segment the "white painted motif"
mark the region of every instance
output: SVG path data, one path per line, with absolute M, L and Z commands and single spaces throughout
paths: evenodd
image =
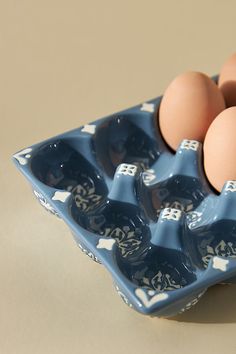
M 162 213 L 160 218 L 162 219 L 160 220 L 170 220 L 177 221 L 181 218 L 181 214 L 182 214 L 181 210 L 176 209 L 172 208 L 165 208 Z
M 200 212 L 194 211 L 193 212 L 189 212 L 187 216 L 188 223 L 188 227 L 191 229 L 197 225 L 202 219 L 202 214 L 204 213 Z
M 26 165 L 28 161 L 27 161 L 31 156 L 31 154 L 29 154 L 32 150 L 32 148 L 27 148 L 19 152 L 12 156 L 22 165 Z
M 194 140 L 192 140 L 184 139 L 181 144 L 180 147 L 181 149 L 185 149 L 190 150 L 190 149 L 194 151 L 198 151 L 197 150 L 199 146 L 199 142 Z
M 203 291 L 197 295 L 198 296 L 186 304 L 184 308 L 179 311 L 179 315 L 180 314 L 188 310 L 198 303 L 201 297 L 202 297 L 206 290 Z
M 206 248 L 206 254 L 203 258 L 202 256 L 202 261 L 206 267 L 213 256 L 230 257 L 236 257 L 236 246 L 231 242 L 226 242 L 223 240 L 221 240 L 214 248 L 210 245 L 207 245 Z
M 42 194 L 34 190 L 35 191 L 33 191 L 36 197 L 40 203 L 46 210 L 59 217 L 58 213 L 56 211 L 47 201 Z
M 138 289 L 135 289 L 135 294 L 146 308 L 149 308 L 155 304 L 168 298 L 168 294 L 163 292 L 164 293 L 155 294 L 157 293 L 150 290 L 146 292 L 144 289 L 140 288 L 136 288 Z
M 115 242 L 115 241 L 116 240 L 112 239 L 101 238 L 98 243 L 97 246 L 98 249 L 106 249 L 110 251 L 111 249 L 112 251 L 113 246 Z
M 142 173 L 144 183 L 145 185 L 149 185 L 151 181 L 152 183 L 153 179 L 154 181 L 156 177 L 155 172 L 153 169 L 149 169 Z
M 94 184 L 89 181 L 87 183 L 87 181 L 82 184 L 80 184 L 74 187 L 75 186 L 69 186 L 67 187 L 67 191 L 69 191 L 73 194 L 76 205 L 79 209 L 84 211 L 88 211 L 95 206 L 101 201 L 102 197 L 102 195 L 100 195 L 96 194 L 96 192 Z
M 188 212 L 193 209 L 193 202 L 192 204 L 191 200 L 188 200 L 180 198 L 179 200 L 167 201 L 162 202 L 161 206 L 156 211 L 157 216 L 159 216 L 162 210 L 166 208 L 179 209 L 177 210 Z
M 213 258 L 213 263 L 212 267 L 215 269 L 218 269 L 225 272 L 227 269 L 227 264 L 230 262 L 227 260 L 225 260 L 217 256 L 216 256 L 214 257 Z
M 177 289 L 181 288 L 181 286 L 180 284 L 175 282 L 175 281 L 171 275 L 167 273 L 163 273 L 159 270 L 157 274 L 152 278 L 150 282 L 153 287 L 157 290 L 159 291 L 168 290 L 168 291 Z
M 234 192 L 236 192 L 236 181 L 227 181 L 225 188 L 225 191 Z
M 82 132 L 88 133 L 92 135 L 95 134 L 96 129 L 96 125 L 88 124 L 89 125 L 83 125 L 85 126 L 81 129 L 81 133 Z
M 52 200 L 59 201 L 64 203 L 71 194 L 70 192 L 64 191 L 56 191 L 53 196 L 52 199 Z
M 141 233 L 141 229 L 140 231 L 137 227 L 134 231 L 132 228 L 131 230 L 129 226 L 122 226 L 124 227 L 106 228 L 105 229 L 104 236 L 109 237 L 117 241 L 122 257 L 126 258 L 127 256 L 131 255 L 139 249 L 141 244 L 141 240 L 136 236 Z
M 153 113 L 155 109 L 155 105 L 152 103 L 143 103 L 140 109 L 141 111 L 150 112 L 148 113 Z
M 125 303 L 127 305 L 131 308 L 134 306 L 129 302 L 129 301 L 125 294 L 121 291 L 117 285 L 115 285 L 116 290 L 118 294 Z
M 80 243 L 77 242 L 78 246 L 82 252 L 88 256 L 89 258 L 96 262 L 101 264 L 101 261 L 90 251 L 89 251 L 83 247 Z
M 135 175 L 137 171 L 137 167 L 136 165 L 128 164 L 120 164 L 116 172 L 118 174 L 133 176 L 135 176 Z

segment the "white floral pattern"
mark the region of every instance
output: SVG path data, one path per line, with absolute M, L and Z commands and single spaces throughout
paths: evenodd
M 184 308 L 182 308 L 179 312 L 179 314 L 181 314 L 186 311 L 188 310 L 198 303 L 200 299 L 204 294 L 206 290 L 205 290 L 201 292 L 196 296 L 196 297 L 185 305 Z
M 159 216 L 162 210 L 166 208 L 176 209 L 182 211 L 186 212 L 190 212 L 193 208 L 193 202 L 192 204 L 191 200 L 184 200 L 180 198 L 179 200 L 167 201 L 162 202 L 161 206 L 156 211 L 157 216 Z
M 227 257 L 235 258 L 236 256 L 236 245 L 235 245 L 231 242 L 226 242 L 223 240 L 222 240 L 214 247 L 210 246 L 212 245 L 207 245 L 206 248 L 206 253 L 202 258 L 202 260 L 206 268 L 208 265 L 208 264 L 212 257 L 216 256 Z
M 92 135 L 95 134 L 96 129 L 96 125 L 90 124 L 86 124 L 88 125 L 83 125 L 85 126 L 81 129 L 81 133 L 82 132 L 88 133 Z
M 227 266 L 229 262 L 230 261 L 217 256 L 215 256 L 213 257 L 212 268 L 222 271 L 223 272 L 225 272 L 227 270 Z
M 180 210 L 172 208 L 165 208 L 162 213 L 161 216 L 161 220 L 169 220 L 178 221 L 181 217 L 182 212 Z
M 51 206 L 42 194 L 34 190 L 34 194 L 42 206 L 48 211 L 54 215 L 57 215 L 55 216 L 60 217 L 56 210 Z
M 202 219 L 202 212 L 192 211 L 187 214 L 188 227 L 191 229 L 198 225 L 198 223 L 200 223 Z
M 117 241 L 121 254 L 124 258 L 131 255 L 139 249 L 141 244 L 141 240 L 135 237 L 139 230 L 138 229 L 134 230 L 131 230 L 129 226 L 124 226 L 122 227 L 117 227 L 113 229 L 109 228 L 105 228 L 105 235 L 112 238 Z
M 159 270 L 157 274 L 151 279 L 150 283 L 156 290 L 161 291 L 167 291 L 178 289 L 182 287 L 181 284 L 177 283 L 170 274 L 166 273 L 163 273 Z
M 26 165 L 28 161 L 28 160 L 31 156 L 30 152 L 32 152 L 32 148 L 27 148 L 13 155 L 14 158 L 22 165 Z
M 70 192 L 62 191 L 56 191 L 52 197 L 52 200 L 59 201 L 63 203 L 65 203 L 68 198 L 71 194 Z
M 97 248 L 102 249 L 108 249 L 106 250 L 111 251 L 113 248 L 114 243 L 115 245 L 115 240 L 113 239 L 107 239 L 102 238 L 100 239 L 99 240 L 97 246 Z
M 166 300 L 169 296 L 168 294 L 163 292 L 161 293 L 157 293 L 157 292 L 153 290 L 149 290 L 141 288 L 136 288 L 135 291 L 136 296 L 141 300 L 141 302 L 140 306 L 144 305 L 146 308 L 150 308 L 151 307 L 155 304 L 161 301 Z
M 225 190 L 225 191 L 234 192 L 236 192 L 236 181 L 229 181 L 226 183 Z
M 69 191 L 73 194 L 76 206 L 82 211 L 84 211 L 84 212 L 88 211 L 94 207 L 99 204 L 99 203 L 102 199 L 101 195 L 96 194 L 95 185 L 89 181 L 82 184 L 80 184 L 74 187 L 72 186 L 68 186 L 67 189 Z
M 153 180 L 155 180 L 156 177 L 155 172 L 153 169 L 147 169 L 149 170 L 145 170 L 142 175 L 143 179 L 145 185 L 149 185 Z
M 135 176 L 135 175 L 137 171 L 137 167 L 136 165 L 128 164 L 121 164 L 117 169 L 117 174 L 121 174 L 127 176 Z
M 143 103 L 140 109 L 141 111 L 150 112 L 148 113 L 153 113 L 155 109 L 155 105 L 152 103 Z
M 85 248 L 78 242 L 78 244 L 77 242 L 78 246 L 83 253 L 85 254 L 91 259 L 97 263 L 101 264 L 101 262 L 92 252 Z
M 197 150 L 199 146 L 199 142 L 194 140 L 190 140 L 184 139 L 186 140 L 183 140 L 180 146 L 181 149 L 183 149 L 197 151 Z
M 133 306 L 130 302 L 126 296 L 119 288 L 115 283 L 115 288 L 118 294 L 124 302 L 124 303 L 130 307 L 131 309 Z

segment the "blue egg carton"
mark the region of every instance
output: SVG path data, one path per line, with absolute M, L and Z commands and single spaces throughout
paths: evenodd
M 101 119 L 27 148 L 13 155 L 16 165 L 29 181 L 38 200 L 47 210 L 64 220 L 70 228 L 80 249 L 96 262 L 101 263 L 109 270 L 118 293 L 127 305 L 141 313 L 153 316 L 168 317 L 180 313 L 193 306 L 209 287 L 217 283 L 235 283 L 236 268 L 236 181 L 227 181 L 221 193 L 216 193 L 209 184 L 204 173 L 202 161 L 202 146 L 200 142 L 192 140 L 183 140 L 176 153 L 170 150 L 161 136 L 157 118 L 161 97 Z

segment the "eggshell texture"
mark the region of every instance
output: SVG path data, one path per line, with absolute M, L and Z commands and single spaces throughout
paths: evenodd
M 222 92 L 225 99 L 226 105 L 227 107 L 236 106 L 236 53 L 234 53 L 224 64 L 220 72 L 219 79 L 219 84 L 218 82 L 219 87 Z
M 164 139 L 170 147 L 176 150 L 183 139 L 188 139 L 197 140 L 203 142 L 207 130 L 214 118 L 225 108 L 225 104 L 223 96 L 217 85 L 205 74 L 198 72 L 190 72 L 192 71 L 181 74 L 173 80 L 166 90 L 161 102 L 159 112 L 159 126 Z
M 213 122 L 209 128 L 206 135 L 203 147 L 204 153 L 204 165 L 206 174 L 209 182 L 220 192 L 224 184 L 228 180 L 236 180 L 236 111 L 236 107 L 230 107 L 218 115 Z

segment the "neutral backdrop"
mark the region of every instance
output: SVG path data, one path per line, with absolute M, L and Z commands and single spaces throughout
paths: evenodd
M 190 69 L 203 71 L 211 75 L 217 73 L 225 59 L 236 50 L 235 0 L 229 1 L 181 1 L 134 1 L 28 0 L 0 0 L 0 185 L 1 191 L 0 214 L 0 354 L 56 354 L 93 353 L 110 354 L 127 353 L 131 354 L 156 353 L 236 353 L 236 286 L 218 286 L 210 289 L 195 308 L 172 320 L 145 317 L 134 312 L 124 305 L 114 290 L 110 276 L 104 268 L 94 263 L 78 250 L 66 225 L 44 211 L 35 200 L 28 184 L 13 165 L 10 159 L 13 153 L 36 142 L 77 127 L 94 119 L 144 101 L 159 95 L 177 74 Z

